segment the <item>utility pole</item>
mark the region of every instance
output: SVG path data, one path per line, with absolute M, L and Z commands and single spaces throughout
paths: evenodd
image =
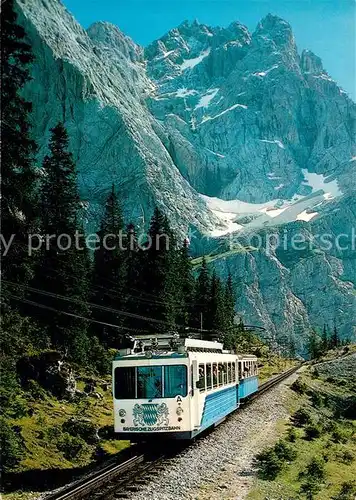
M 200 312 L 200 338 L 202 341 L 202 337 L 203 323 L 203 314 L 204 313 Z

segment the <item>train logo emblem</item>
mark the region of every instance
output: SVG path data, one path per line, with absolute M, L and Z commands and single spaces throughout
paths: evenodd
M 162 426 L 168 426 L 169 424 L 168 414 L 169 414 L 168 408 L 166 403 L 156 404 L 146 403 L 148 404 L 135 404 L 133 410 L 133 422 L 135 426 L 145 426 L 143 425 L 151 426 L 156 424 Z

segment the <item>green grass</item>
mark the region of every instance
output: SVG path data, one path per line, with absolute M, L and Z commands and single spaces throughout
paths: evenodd
M 21 474 L 37 470 L 42 471 L 54 469 L 68 469 L 69 479 L 72 474 L 77 475 L 76 469 L 86 471 L 88 466 L 95 465 L 94 455 L 98 445 L 105 454 L 112 455 L 130 446 L 130 442 L 112 439 L 100 440 L 98 444 L 85 443 L 82 449 L 75 457 L 68 459 L 60 448 L 60 440 L 66 433 L 65 423 L 72 417 L 76 417 L 88 419 L 99 429 L 108 426 L 113 428 L 113 406 L 111 390 L 105 391 L 98 384 L 94 390 L 102 395 L 101 399 L 85 397 L 79 401 L 72 401 L 58 400 L 46 392 L 41 400 L 31 400 L 30 395 L 25 391 L 21 399 L 26 401 L 27 410 L 26 415 L 19 418 L 9 418 L 9 423 L 19 428 L 25 445 L 24 455 L 18 466 L 13 470 L 18 476 L 19 483 L 21 483 Z M 2 497 L 7 500 L 17 500 L 38 498 L 40 492 L 23 491 L 8 493 Z M 82 390 L 85 382 L 78 382 L 77 388 Z
M 244 254 L 253 251 L 257 250 L 257 248 L 251 246 L 247 246 L 245 247 L 240 247 L 230 250 L 217 254 L 213 254 L 205 255 L 206 262 L 209 263 L 213 262 L 217 260 L 222 259 L 238 254 Z M 198 267 L 202 264 L 203 256 L 191 260 L 194 269 L 195 268 Z

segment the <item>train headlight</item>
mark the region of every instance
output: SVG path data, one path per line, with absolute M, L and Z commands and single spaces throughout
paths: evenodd
M 176 414 L 179 416 L 183 414 L 183 408 L 179 407 L 176 409 Z
M 124 409 L 120 409 L 119 412 L 119 416 L 121 417 L 125 417 L 126 415 L 126 410 Z

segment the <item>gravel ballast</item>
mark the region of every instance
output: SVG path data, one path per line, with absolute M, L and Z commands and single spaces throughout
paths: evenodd
M 186 499 L 203 500 L 230 499 L 239 500 L 245 498 L 254 481 L 255 475 L 252 465 L 252 459 L 261 449 L 273 443 L 277 437 L 276 426 L 277 422 L 288 417 L 285 403 L 292 393 L 289 387 L 299 375 L 293 375 L 254 401 L 244 409 L 236 412 L 231 416 L 213 432 L 206 437 L 202 438 L 168 462 L 166 467 L 157 478 L 152 480 L 137 492 L 130 495 L 130 500 L 169 500 Z

